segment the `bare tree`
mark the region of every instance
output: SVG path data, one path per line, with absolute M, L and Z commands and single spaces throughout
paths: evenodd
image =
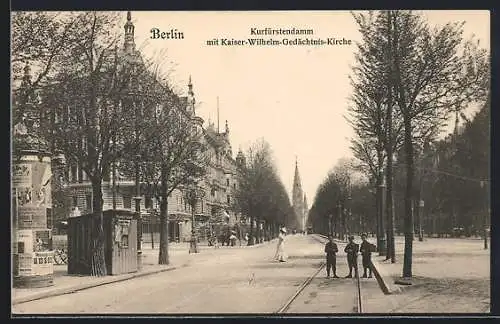
M 291 215 L 291 207 L 289 198 L 285 188 L 278 175 L 274 164 L 270 145 L 262 139 L 255 142 L 248 150 L 246 157 L 246 164 L 241 170 L 238 181 L 239 185 L 235 194 L 235 203 L 239 211 L 250 217 L 250 238 L 247 245 L 254 245 L 254 238 L 257 238 L 258 243 L 261 236 L 260 226 L 254 232 L 254 220 L 258 225 L 261 220 L 265 220 L 269 223 L 275 223 L 276 228 L 278 223 L 288 226 L 296 218 Z
M 406 11 L 392 11 L 387 15 L 389 22 L 391 39 L 390 52 L 396 103 L 402 116 L 404 128 L 404 145 L 406 168 L 405 219 L 405 253 L 403 269 L 403 277 L 412 277 L 412 250 L 413 230 L 411 206 L 413 196 L 414 164 L 414 147 L 416 137 L 425 138 L 437 131 L 452 111 L 459 110 L 476 100 L 483 100 L 489 83 L 489 58 L 486 51 L 478 49 L 477 43 L 468 42 L 464 44 L 462 36 L 462 23 L 450 23 L 440 28 L 431 29 L 420 15 Z
M 351 122 L 357 138 L 354 139 L 352 149 L 357 159 L 361 161 L 363 168 L 367 173 L 376 187 L 378 222 L 378 247 L 384 249 L 381 243 L 386 231 L 387 241 L 386 251 L 386 256 L 395 262 L 394 244 L 393 240 L 394 232 L 393 228 L 394 216 L 392 186 L 393 178 L 392 174 L 393 152 L 401 145 L 403 123 L 400 115 L 393 107 L 394 100 L 389 48 L 390 35 L 385 16 L 372 12 L 366 14 L 353 14 L 363 38 L 358 45 L 358 51 L 351 79 L 353 87 L 352 104 L 350 108 Z M 381 194 L 384 169 L 386 181 L 387 194 L 385 215 L 382 207 Z M 383 222 L 385 217 L 388 222 Z
M 30 65 L 32 78 L 29 89 L 24 89 L 30 94 L 37 91 L 47 83 L 47 77 L 51 75 L 61 62 L 60 58 L 67 49 L 71 42 L 71 34 L 73 29 L 76 25 L 76 15 L 45 12 L 41 11 L 39 12 L 13 12 L 11 15 L 11 56 L 12 80 L 14 88 L 18 88 L 16 83 L 23 77 L 23 70 L 26 65 Z M 13 115 L 13 124 L 18 123 L 25 112 L 22 105 L 17 105 Z
M 150 192 L 157 197 L 160 202 L 160 237 L 159 264 L 169 265 L 168 244 L 168 196 L 176 189 L 182 189 L 183 185 L 198 181 L 206 172 L 208 161 L 207 147 L 205 142 L 201 119 L 195 115 L 194 104 L 175 94 L 171 88 L 158 79 L 159 70 L 155 68 L 150 77 L 153 83 L 149 87 L 152 100 L 149 104 L 151 113 L 141 116 L 146 125 L 141 133 L 136 153 L 140 156 L 140 170 L 142 181 L 148 186 L 154 189 Z M 120 168 L 125 174 L 132 175 L 134 171 L 133 161 L 128 160 L 121 163 Z
M 124 92 L 139 71 L 132 71 L 121 64 L 117 44 L 119 37 L 114 28 L 119 20 L 114 13 L 83 12 L 77 14 L 74 31 L 71 36 L 67 50 L 61 59 L 65 67 L 57 70 L 49 85 L 43 88 L 43 106 L 52 111 L 50 120 L 46 121 L 50 127 L 45 127 L 45 137 L 50 141 L 54 141 L 54 146 L 61 150 L 71 163 L 79 166 L 87 175 L 92 185 L 93 198 L 92 200 L 93 220 L 91 249 L 92 253 L 91 275 L 96 276 L 106 275 L 106 267 L 104 253 L 104 241 L 102 205 L 102 184 L 103 176 L 109 173 L 112 162 L 120 158 L 133 149 L 133 144 L 127 139 L 132 138 L 134 130 L 135 107 L 127 104 Z

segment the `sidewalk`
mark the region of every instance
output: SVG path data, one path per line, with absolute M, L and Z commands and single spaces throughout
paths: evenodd
M 469 239 L 435 238 L 425 238 L 423 242 L 413 241 L 412 278 L 409 285 L 398 285 L 394 282 L 401 278 L 402 274 L 404 251 L 404 238 L 396 238 L 396 263 L 392 263 L 376 253 L 372 257 L 375 268 L 382 276 L 384 283 L 391 294 L 384 294 L 372 283 L 362 282 L 362 289 L 364 312 L 371 313 L 476 313 L 490 312 L 490 250 L 484 250 L 481 242 Z
M 49 287 L 37 288 L 11 288 L 12 305 L 34 300 L 72 293 L 81 290 L 149 275 L 161 272 L 173 270 L 189 266 L 194 258 L 208 259 L 212 258 L 217 251 L 226 251 L 243 248 L 256 248 L 265 246 L 268 244 L 274 244 L 275 240 L 251 246 L 246 245 L 230 247 L 225 246 L 218 249 L 204 245 L 198 245 L 199 250 L 211 253 L 189 254 L 189 243 L 169 243 L 169 265 L 158 265 L 158 261 L 159 245 L 155 243 L 155 249 L 152 249 L 151 244 L 146 244 L 142 246 L 142 269 L 137 272 L 112 276 L 96 277 L 67 274 L 67 265 L 54 265 L 54 285 Z

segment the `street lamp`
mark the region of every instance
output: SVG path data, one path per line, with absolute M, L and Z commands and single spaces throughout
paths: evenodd
M 489 208 L 484 211 L 483 224 L 484 245 L 484 249 L 488 249 L 488 238 L 487 225 L 487 221 L 489 210 Z M 481 189 L 485 188 L 485 181 L 480 181 L 480 183 Z M 485 196 L 486 198 L 487 196 L 486 194 L 487 190 L 485 190 Z M 486 202 L 486 199 L 485 200 Z
M 337 202 L 338 219 L 339 235 L 339 239 L 342 240 L 344 239 L 343 226 L 342 208 L 340 201 Z
M 380 181 L 378 190 L 379 198 L 378 225 L 379 231 L 378 236 L 379 234 L 379 247 L 378 245 L 379 256 L 386 256 L 386 249 L 385 226 L 385 215 L 384 215 L 386 208 L 386 187 L 385 178 L 382 171 L 380 173 Z
M 196 185 L 192 185 L 192 186 L 188 188 L 185 192 L 185 198 L 191 206 L 192 218 L 192 224 L 190 244 L 189 253 L 197 253 L 199 252 L 197 244 L 197 240 L 195 226 L 195 217 L 196 203 L 198 199 L 202 199 L 204 197 L 205 193 L 204 189 Z
M 58 198 L 55 198 L 57 191 L 63 191 L 66 185 L 64 175 L 64 170 L 66 166 L 66 160 L 65 156 L 62 152 L 58 150 L 54 150 L 54 153 L 52 159 L 52 163 L 53 179 L 55 184 L 54 188 L 53 199 L 53 205 L 51 210 L 52 224 L 53 229 L 57 225 L 56 222 L 55 216 L 57 213 L 56 209 L 61 208 L 59 207 L 64 207 L 64 203 L 62 206 L 60 205 L 61 201 L 58 201 Z
M 422 242 L 423 240 L 423 234 L 422 223 L 424 208 L 424 201 L 422 198 L 419 202 L 419 241 Z
M 331 214 L 329 214 L 328 219 L 328 235 L 333 235 L 333 223 L 332 225 L 333 219 L 333 215 Z
M 351 196 L 351 192 L 349 192 L 349 194 L 347 198 L 347 205 L 346 212 L 348 223 L 348 231 L 349 235 L 352 235 L 353 233 L 354 228 L 353 223 L 351 208 L 352 197 Z
M 135 203 L 135 209 L 137 220 L 137 258 L 138 268 L 141 269 L 142 265 L 142 246 L 141 242 L 142 238 L 142 226 L 140 206 L 141 199 L 140 184 L 140 168 L 139 164 L 141 156 L 138 153 L 135 157 L 135 186 L 136 196 L 134 197 Z

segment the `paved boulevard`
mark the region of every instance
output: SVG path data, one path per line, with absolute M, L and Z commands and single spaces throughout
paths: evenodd
M 305 279 L 314 273 L 324 258 L 323 245 L 309 236 L 291 235 L 287 237 L 286 248 L 290 256 L 288 263 L 279 263 L 272 260 L 275 249 L 275 243 L 251 248 L 240 247 L 203 250 L 200 254 L 193 255 L 189 266 L 166 272 L 93 288 L 70 294 L 14 305 L 13 314 L 111 313 L 189 314 L 204 313 L 272 313 L 279 309 L 295 292 Z M 289 312 L 295 313 L 312 312 L 322 312 L 345 313 L 352 312 L 354 296 L 354 286 L 351 279 L 325 279 L 325 271 L 323 270 L 304 291 L 290 307 Z M 338 276 L 345 276 L 347 269 L 344 252 L 338 256 Z M 331 293 L 333 289 L 338 297 L 333 305 L 331 299 L 321 298 L 325 289 Z M 343 245 L 339 245 L 339 250 L 343 249 Z

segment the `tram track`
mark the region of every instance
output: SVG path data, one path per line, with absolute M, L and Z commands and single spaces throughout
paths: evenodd
M 285 314 L 304 291 L 325 267 L 326 263 L 322 261 L 319 266 L 310 276 L 306 278 L 289 299 L 278 309 L 273 313 L 278 314 Z M 361 282 L 359 276 L 359 271 L 356 267 L 355 276 L 353 282 L 355 286 L 354 292 L 354 296 L 355 301 L 353 307 L 353 313 L 363 313 L 362 297 L 361 286 Z M 326 243 L 327 237 L 323 235 L 317 234 L 313 234 L 311 237 L 323 244 Z

